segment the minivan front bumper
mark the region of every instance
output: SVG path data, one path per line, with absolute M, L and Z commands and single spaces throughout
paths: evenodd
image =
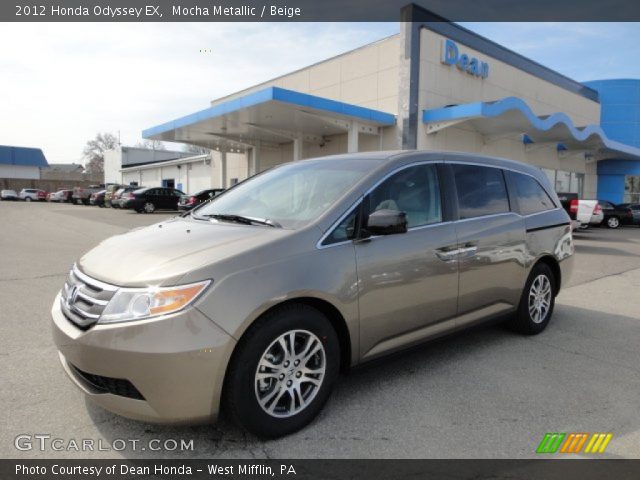
M 226 367 L 236 341 L 195 308 L 190 308 L 178 313 L 154 319 L 103 325 L 98 324 L 87 330 L 81 330 L 67 319 L 61 310 L 59 294 L 52 307 L 53 334 L 63 368 L 74 383 L 96 404 L 119 415 L 143 421 L 177 424 L 193 424 L 213 421 L 217 417 Z

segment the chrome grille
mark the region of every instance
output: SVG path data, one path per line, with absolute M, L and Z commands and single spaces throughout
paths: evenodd
M 115 286 L 98 281 L 84 274 L 74 265 L 65 283 L 61 293 L 61 307 L 66 318 L 77 326 L 83 329 L 87 329 L 96 323 L 106 306 L 117 290 Z

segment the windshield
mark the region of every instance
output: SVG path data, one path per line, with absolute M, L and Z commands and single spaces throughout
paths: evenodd
M 194 212 L 194 217 L 239 216 L 264 220 L 286 228 L 299 228 L 316 219 L 337 201 L 348 189 L 354 185 L 377 165 L 370 159 L 352 159 L 336 158 L 336 159 L 309 161 L 298 163 L 290 163 L 273 169 L 249 179 L 217 197 Z

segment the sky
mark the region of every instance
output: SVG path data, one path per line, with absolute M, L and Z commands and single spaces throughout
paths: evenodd
M 41 147 L 50 163 L 81 163 L 83 145 L 98 132 L 119 133 L 122 145 L 134 145 L 141 141 L 142 130 L 207 107 L 210 101 L 398 32 L 398 23 L 309 24 L 301 23 L 255 23 L 239 24 L 203 23 L 58 23 L 30 24 L 4 23 L 0 29 L 0 144 Z M 579 81 L 607 78 L 640 78 L 640 23 L 509 23 L 463 23 L 466 27 L 538 62 Z

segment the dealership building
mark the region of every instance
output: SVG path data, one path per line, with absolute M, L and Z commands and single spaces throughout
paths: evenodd
M 207 108 L 145 130 L 143 138 L 199 145 L 213 150 L 201 169 L 202 183 L 212 187 L 226 186 L 280 163 L 319 156 L 350 152 L 409 149 L 469 152 L 518 160 L 542 168 L 558 191 L 578 193 L 585 198 L 599 197 L 615 202 L 640 201 L 640 80 L 609 80 L 580 83 L 453 23 L 447 22 L 415 5 L 402 9 L 400 33 L 349 52 L 212 101 Z
M 47 169 L 49 165 L 41 149 L 37 148 L 10 146 L 0 145 L 0 180 L 19 179 L 37 180 L 41 178 L 41 169 Z

